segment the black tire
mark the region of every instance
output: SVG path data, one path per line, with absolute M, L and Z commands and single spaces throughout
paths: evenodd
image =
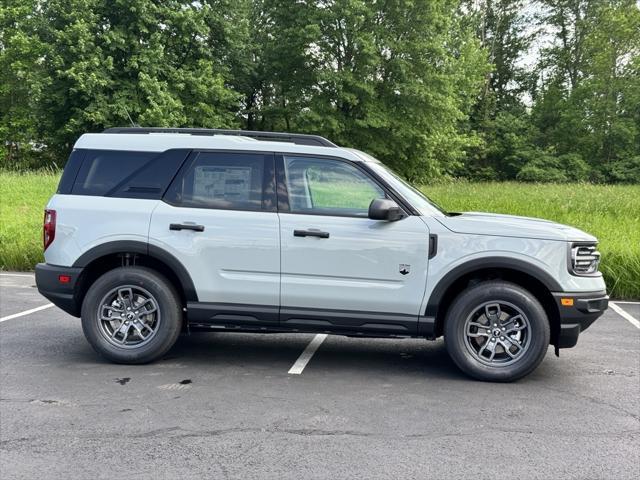
M 544 309 L 534 295 L 518 285 L 504 281 L 486 281 L 467 288 L 452 303 L 447 313 L 445 321 L 445 340 L 448 353 L 457 366 L 468 375 L 478 380 L 497 382 L 511 382 L 528 375 L 541 363 L 548 349 L 550 338 L 550 328 L 548 319 Z M 503 316 L 507 315 L 506 310 L 513 307 L 512 318 L 518 317 L 517 310 L 523 313 L 529 325 L 521 334 L 516 333 L 512 335 L 522 335 L 518 340 L 518 345 L 526 339 L 526 348 L 521 351 L 508 339 L 504 342 L 518 354 L 515 359 L 508 356 L 503 344 L 498 341 L 504 339 L 498 331 L 494 331 L 491 322 L 484 328 L 467 327 L 467 320 L 473 318 L 478 320 L 469 320 L 481 324 L 489 319 L 489 313 L 493 314 L 497 311 Z M 501 353 L 488 352 L 496 356 L 501 355 L 506 365 L 494 364 L 483 356 L 485 351 L 478 353 L 484 343 L 490 341 L 494 334 L 492 349 Z M 482 338 L 473 338 L 467 335 L 468 328 L 475 334 L 482 332 Z M 500 303 L 505 310 L 496 310 L 492 302 Z M 483 317 L 480 312 L 489 304 L 489 312 Z
M 182 328 L 183 313 L 179 296 L 172 284 L 163 276 L 154 270 L 143 267 L 122 267 L 107 272 L 96 280 L 89 289 L 83 301 L 81 315 L 83 332 L 88 341 L 97 352 L 113 362 L 127 364 L 141 364 L 150 362 L 166 354 L 176 341 Z M 125 286 L 133 286 L 151 294 L 159 316 L 143 318 L 156 318 L 158 322 L 154 333 L 145 342 L 140 338 L 141 345 L 119 346 L 107 338 L 109 332 L 105 332 L 104 323 L 98 319 L 100 303 L 115 289 Z M 132 330 L 134 340 L 136 337 L 135 330 Z

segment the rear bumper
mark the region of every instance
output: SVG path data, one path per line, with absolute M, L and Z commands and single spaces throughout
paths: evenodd
M 595 292 L 577 293 L 553 293 L 560 316 L 560 327 L 556 346 L 559 348 L 569 348 L 575 346 L 578 340 L 579 334 L 590 326 L 597 318 L 601 316 L 608 307 L 608 302 L 609 298 L 604 290 Z M 572 305 L 563 305 L 562 299 L 569 299 L 573 300 Z
M 56 266 L 43 263 L 38 263 L 35 268 L 35 275 L 37 288 L 40 293 L 54 304 L 66 312 L 79 318 L 81 307 L 78 300 L 77 289 L 78 281 L 82 272 L 83 268 L 66 267 Z M 60 275 L 69 277 L 69 281 L 65 283 L 60 282 Z

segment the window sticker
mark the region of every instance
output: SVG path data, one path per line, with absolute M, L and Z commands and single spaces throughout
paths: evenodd
M 229 201 L 249 201 L 251 184 L 251 167 L 232 167 L 210 166 L 197 166 L 194 172 L 194 184 L 193 193 L 194 197 L 201 197 L 212 199 L 223 199 Z

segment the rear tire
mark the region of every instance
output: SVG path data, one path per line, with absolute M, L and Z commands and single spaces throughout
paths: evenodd
M 550 339 L 550 330 L 548 318 L 542 305 L 530 292 L 515 284 L 503 281 L 486 281 L 470 287 L 464 291 L 453 301 L 446 315 L 445 332 L 445 340 L 448 353 L 459 368 L 468 375 L 481 381 L 510 382 L 521 378 L 532 372 L 541 362 L 546 354 Z
M 151 362 L 166 354 L 176 341 L 182 328 L 182 309 L 179 296 L 171 283 L 163 276 L 154 270 L 143 267 L 122 267 L 107 272 L 96 280 L 89 289 L 83 301 L 81 314 L 83 331 L 88 341 L 97 352 L 113 362 L 127 364 L 139 364 Z

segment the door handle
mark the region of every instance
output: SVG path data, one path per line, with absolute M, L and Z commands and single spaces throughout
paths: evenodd
M 184 230 L 190 230 L 198 232 L 203 232 L 205 227 L 203 225 L 189 224 L 177 224 L 174 223 L 170 224 L 169 229 L 173 231 Z
M 315 229 L 309 229 L 307 230 L 294 230 L 293 234 L 297 237 L 308 237 L 329 238 L 330 236 L 329 232 L 319 231 L 321 230 Z

